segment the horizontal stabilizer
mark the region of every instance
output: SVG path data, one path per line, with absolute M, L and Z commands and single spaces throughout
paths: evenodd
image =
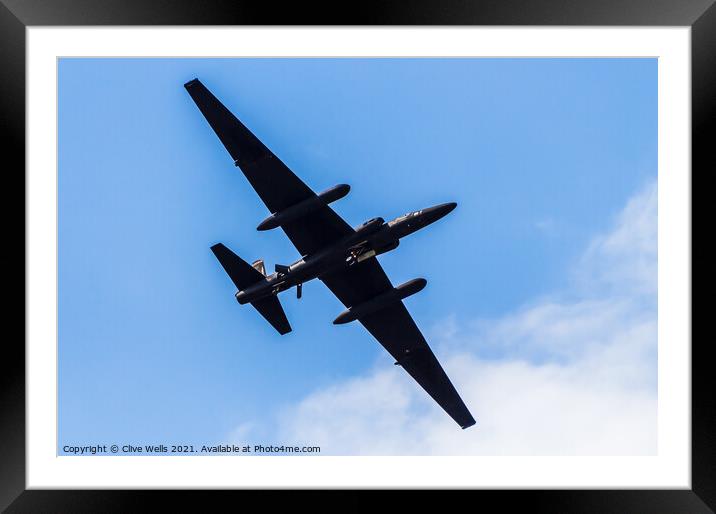
M 292 330 L 279 300 L 277 296 L 269 296 L 251 303 L 268 322 L 282 335 L 284 335 Z
M 221 243 L 212 246 L 211 249 L 228 275 L 239 290 L 242 290 L 251 285 L 265 278 L 263 274 L 238 256 Z

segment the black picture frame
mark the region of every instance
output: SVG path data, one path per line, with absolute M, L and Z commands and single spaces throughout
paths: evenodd
M 25 30 L 27 26 L 50 25 L 380 25 L 508 25 L 691 26 L 692 120 L 692 176 L 714 171 L 714 144 L 707 135 L 713 134 L 716 122 L 716 7 L 713 0 L 533 0 L 441 1 L 332 3 L 332 7 L 302 1 L 280 7 L 273 3 L 222 0 L 155 2 L 129 0 L 0 0 L 0 61 L 1 65 L 0 104 L 2 157 L 5 183 L 12 178 L 3 202 L 5 239 L 11 243 L 2 254 L 6 279 L 20 276 L 10 270 L 25 266 L 24 226 L 14 222 L 20 209 L 7 199 L 20 199 L 24 208 L 25 132 Z M 471 502 L 498 502 L 501 510 L 515 508 L 549 512 L 711 512 L 716 508 L 716 463 L 715 384 L 708 355 L 711 341 L 692 337 L 692 488 L 688 490 L 535 490 L 471 491 Z M 2 415 L 0 445 L 0 507 L 10 512 L 138 511 L 150 501 L 161 501 L 164 508 L 206 506 L 209 493 L 197 491 L 129 491 L 25 490 L 25 339 L 6 330 L 3 345 L 3 371 L 0 375 Z M 10 309 L 6 309 L 5 326 L 19 325 L 21 304 L 13 295 L 6 295 Z M 223 491 L 220 496 L 253 494 L 245 491 Z

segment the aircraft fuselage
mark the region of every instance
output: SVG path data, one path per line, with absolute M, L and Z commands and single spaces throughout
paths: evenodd
M 239 304 L 246 304 L 286 290 L 345 267 L 353 266 L 365 260 L 395 249 L 399 244 L 400 239 L 442 218 L 455 208 L 456 203 L 446 203 L 406 214 L 386 223 L 382 218 L 373 218 L 355 229 L 354 233 L 327 248 L 306 256 L 274 273 L 267 275 L 265 280 L 256 283 L 235 294 Z

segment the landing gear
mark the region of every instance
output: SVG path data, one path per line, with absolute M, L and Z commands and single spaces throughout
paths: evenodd
M 296 285 L 297 299 L 301 299 L 302 295 L 302 283 L 300 283 Z
M 350 250 L 347 258 L 346 259 L 346 263 L 348 266 L 352 266 L 365 260 L 376 255 L 375 250 L 369 250 L 364 247 L 358 247 Z

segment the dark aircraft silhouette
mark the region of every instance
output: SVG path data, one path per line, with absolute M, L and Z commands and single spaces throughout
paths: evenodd
M 342 183 L 317 195 L 305 184 L 230 112 L 197 78 L 184 84 L 186 89 L 216 134 L 272 214 L 258 225 L 258 231 L 281 227 L 303 257 L 289 266 L 276 264 L 275 273 L 266 276 L 263 260 L 259 260 L 250 265 L 220 243 L 210 247 L 237 288 L 236 298 L 240 304 L 250 303 L 281 335 L 290 332 L 291 328 L 277 296 L 279 292 L 295 287 L 300 299 L 304 282 L 318 278 L 334 293 L 347 309 L 334 320 L 334 325 L 358 320 L 378 340 L 393 357 L 444 410 L 464 429 L 476 423 L 401 300 L 425 288 L 426 280 L 419 277 L 394 288 L 375 256 L 396 249 L 400 239 L 442 218 L 456 207 L 456 203 L 447 203 L 408 213 L 386 223 L 380 217 L 372 219 L 353 229 L 327 205 L 349 194 L 350 187 Z

